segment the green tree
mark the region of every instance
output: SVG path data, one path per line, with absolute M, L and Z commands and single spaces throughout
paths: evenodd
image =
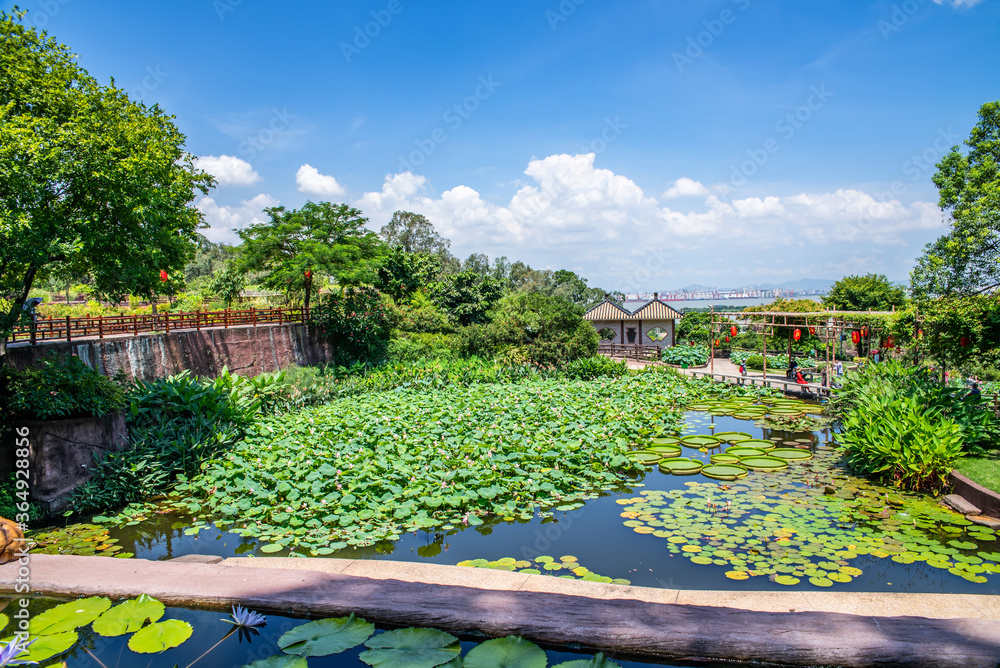
M 441 262 L 438 256 L 421 252 L 408 252 L 398 246 L 390 249 L 383 259 L 377 270 L 377 279 L 374 286 L 382 292 L 391 296 L 395 301 L 400 302 L 408 298 L 423 287 L 428 285 L 441 271 Z
M 895 308 L 906 308 L 907 298 L 903 288 L 890 282 L 885 275 L 871 273 L 863 276 L 857 275 L 847 276 L 839 280 L 832 286 L 831 290 L 823 299 L 823 307 L 849 311 L 889 311 Z
M 229 264 L 214 275 L 210 285 L 211 290 L 224 300 L 227 308 L 231 306 L 232 302 L 241 298 L 243 292 L 247 285 L 247 276 L 240 268 L 232 264 Z
M 489 311 L 503 294 L 502 282 L 490 276 L 483 276 L 471 270 L 466 270 L 459 273 L 445 276 L 430 286 L 431 297 L 436 304 L 449 315 L 453 322 L 464 326 L 487 321 Z
M 22 25 L 22 12 L 0 13 L 0 363 L 5 355 L 9 336 L 24 313 L 22 308 L 35 281 L 53 271 L 65 275 L 89 275 L 95 295 L 116 301 L 128 294 L 154 295 L 159 287 L 160 270 L 179 275 L 193 250 L 198 228 L 204 225 L 200 212 L 191 205 L 198 191 L 205 194 L 214 183 L 211 176 L 196 169 L 173 119 L 158 108 L 131 101 L 119 87 L 101 85 L 76 63 L 76 55 L 47 35 Z
M 983 104 L 979 111 L 979 120 L 964 143 L 969 150 L 964 154 L 957 145 L 939 162 L 933 180 L 939 191 L 939 205 L 949 217 L 950 232 L 927 246 L 911 274 L 911 288 L 915 297 L 921 300 L 937 296 L 978 294 L 1000 286 L 1000 100 Z
M 396 211 L 388 223 L 382 227 L 379 234 L 388 246 L 395 248 L 397 247 L 408 253 L 424 253 L 438 256 L 443 266 L 450 257 L 450 240 L 443 237 L 436 231 L 432 223 L 424 215 L 403 211 Z
M 290 210 L 280 207 L 264 209 L 271 220 L 252 225 L 239 231 L 243 244 L 240 251 L 242 269 L 264 272 L 262 283 L 267 287 L 283 291 L 288 295 L 303 295 L 304 308 L 309 309 L 311 295 L 317 290 L 316 273 L 334 277 L 341 285 L 354 285 L 373 280 L 376 263 L 382 256 L 385 247 L 375 234 L 364 229 L 367 220 L 359 210 L 340 204 L 308 202 L 299 209 Z

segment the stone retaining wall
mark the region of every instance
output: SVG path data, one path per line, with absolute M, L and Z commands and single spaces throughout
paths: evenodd
M 331 361 L 329 347 L 300 323 L 296 324 L 249 326 L 182 331 L 66 342 L 44 342 L 37 345 L 15 344 L 9 348 L 7 362 L 17 369 L 32 366 L 50 351 L 77 355 L 101 373 L 111 376 L 120 371 L 133 378 L 152 380 L 175 374 L 187 369 L 196 375 L 217 377 L 225 366 L 234 374 L 253 376 L 286 368 L 293 364 L 308 365 Z

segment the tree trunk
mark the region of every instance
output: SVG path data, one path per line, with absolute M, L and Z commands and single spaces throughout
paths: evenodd
M 309 312 L 311 294 L 312 280 L 312 276 L 308 276 L 306 279 L 306 286 L 304 304 L 304 312 L 307 313 Z
M 15 296 L 14 300 L 9 311 L 0 322 L 0 366 L 4 366 L 10 336 L 19 319 L 24 305 L 27 300 L 38 270 L 37 266 L 31 265 L 24 279 L 22 288 L 19 294 Z

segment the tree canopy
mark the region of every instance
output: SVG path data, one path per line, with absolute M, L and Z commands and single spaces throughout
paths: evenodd
M 957 145 L 939 162 L 933 180 L 939 191 L 939 205 L 949 217 L 950 232 L 927 246 L 911 275 L 911 288 L 915 297 L 922 300 L 939 296 L 977 294 L 1000 286 L 1000 100 L 982 105 L 979 111 L 979 120 L 964 143 L 969 150 L 964 154 Z
M 333 277 L 342 285 L 353 285 L 374 280 L 376 261 L 382 256 L 383 246 L 376 235 L 364 228 L 367 221 L 360 211 L 343 204 L 307 201 L 300 209 L 290 210 L 280 207 L 264 209 L 270 220 L 252 225 L 239 231 L 242 240 L 241 261 L 246 270 L 265 272 L 262 281 L 266 287 L 283 291 L 289 295 L 303 295 L 303 303 L 308 309 L 312 293 L 316 291 L 316 276 L 321 274 Z
M 455 323 L 463 326 L 487 321 L 490 309 L 503 295 L 502 281 L 490 276 L 483 276 L 469 269 L 456 274 L 447 275 L 430 286 L 430 292 L 433 300 Z
M 379 234 L 388 246 L 400 248 L 407 253 L 424 253 L 438 256 L 443 265 L 450 256 L 449 249 L 451 242 L 438 233 L 431 222 L 424 215 L 403 211 L 396 211 L 388 223 L 382 227 Z
M 904 308 L 907 304 L 907 297 L 903 288 L 890 282 L 885 275 L 871 273 L 864 275 L 850 275 L 839 280 L 832 286 L 831 290 L 823 299 L 823 307 L 849 311 L 889 311 L 895 308 Z
M 214 182 L 211 176 L 195 168 L 192 156 L 184 150 L 185 137 L 162 109 L 131 101 L 116 85 L 102 86 L 76 63 L 76 54 L 46 35 L 23 25 L 20 14 L 0 13 L 0 360 L 5 353 L 8 337 L 23 314 L 23 306 L 35 281 L 50 272 L 90 276 L 94 295 L 117 301 L 127 294 L 152 295 L 160 282 L 160 271 L 180 272 L 193 251 L 198 228 L 204 226 L 200 212 L 191 204 L 198 191 L 206 194 Z

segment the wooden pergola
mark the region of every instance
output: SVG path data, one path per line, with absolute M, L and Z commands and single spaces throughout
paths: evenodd
M 863 336 L 870 351 L 873 338 L 880 345 L 885 326 L 868 322 L 870 316 L 892 316 L 896 311 L 827 311 L 805 312 L 765 311 L 754 312 L 740 311 L 717 311 L 713 308 L 711 314 L 711 330 L 710 349 L 711 371 L 714 372 L 715 343 L 717 335 L 717 326 L 748 325 L 751 331 L 764 334 L 763 353 L 763 380 L 767 381 L 767 337 L 781 331 L 800 329 L 811 335 L 817 336 L 825 347 L 825 357 L 828 371 L 831 362 L 835 360 L 836 347 L 846 331 L 864 332 Z M 829 388 L 831 374 L 827 371 L 823 378 L 822 386 Z M 790 336 L 787 354 L 791 355 L 791 340 Z

